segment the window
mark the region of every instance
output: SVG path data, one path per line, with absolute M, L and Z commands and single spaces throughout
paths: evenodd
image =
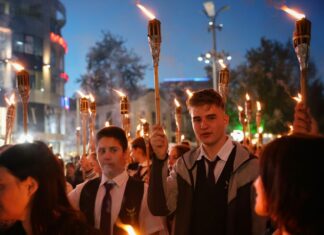
M 42 40 L 41 38 L 30 35 L 27 35 L 14 33 L 13 36 L 13 48 L 14 52 L 18 52 L 22 53 L 35 55 L 38 56 L 42 56 L 43 47 Z

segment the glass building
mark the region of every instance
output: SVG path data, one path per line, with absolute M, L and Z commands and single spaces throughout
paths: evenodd
M 65 8 L 59 0 L 0 0 L 0 92 L 1 96 L 0 101 L 0 139 L 4 139 L 5 128 L 6 104 L 3 97 L 9 96 L 14 92 L 16 96 L 16 119 L 11 142 L 15 143 L 23 132 L 23 115 L 21 101 L 16 86 L 16 72 L 13 66 L 18 63 L 23 66 L 30 76 L 30 94 L 28 106 L 28 132 L 34 139 L 43 141 L 52 145 L 55 152 L 64 153 L 64 148 L 63 139 L 65 132 L 65 113 L 68 108 L 68 100 L 64 95 L 64 86 L 68 79 L 64 66 L 64 57 L 67 52 L 67 44 L 62 36 L 61 31 L 66 22 L 66 15 Z

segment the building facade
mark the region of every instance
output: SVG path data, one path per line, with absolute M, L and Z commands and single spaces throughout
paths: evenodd
M 22 65 L 29 74 L 30 78 L 30 96 L 28 106 L 28 132 L 35 140 L 42 140 L 47 143 L 52 145 L 55 152 L 64 153 L 64 148 L 63 139 L 65 132 L 65 111 L 68 107 L 68 99 L 64 97 L 64 86 L 68 79 L 64 66 L 64 57 L 67 50 L 67 44 L 62 36 L 61 31 L 66 22 L 66 15 L 65 8 L 59 0 L 0 0 L 0 89 L 1 97 L 8 96 L 14 92 L 16 94 L 17 108 L 16 120 L 12 138 L 15 143 L 23 131 L 23 119 L 21 102 L 16 87 L 16 72 L 13 66 L 16 62 Z M 6 105 L 1 98 L 0 106 L 2 115 Z M 1 124 L 1 138 L 4 134 L 4 126 Z

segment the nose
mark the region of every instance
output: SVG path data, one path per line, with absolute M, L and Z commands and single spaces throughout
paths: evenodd
M 200 124 L 200 128 L 203 129 L 207 127 L 208 126 L 206 120 L 204 119 L 202 119 Z

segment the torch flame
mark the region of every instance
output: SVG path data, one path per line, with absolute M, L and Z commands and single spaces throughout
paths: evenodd
M 302 96 L 299 92 L 297 96 L 298 97 L 293 97 L 294 100 L 298 103 L 300 103 L 302 100 Z
M 15 70 L 19 72 L 20 71 L 24 70 L 24 68 L 21 64 L 14 62 L 10 62 L 10 63 L 14 68 Z
M 14 93 L 10 96 L 9 100 L 6 96 L 5 99 L 6 102 L 9 106 L 14 104 L 15 102 L 15 94 Z
M 137 233 L 136 233 L 134 228 L 130 225 L 128 224 L 124 224 L 119 221 L 121 220 L 117 220 L 116 225 L 120 228 L 127 232 L 128 234 L 129 235 L 137 235 Z
M 89 97 L 90 101 L 93 102 L 95 101 L 95 99 L 91 93 L 90 92 Z
M 76 126 L 76 131 L 81 131 L 79 130 L 81 129 L 79 125 L 77 128 Z
M 295 18 L 299 20 L 306 17 L 305 15 L 294 10 L 290 8 L 289 8 L 285 5 L 284 4 L 281 8 L 281 10 L 285 11 L 286 12 Z
M 137 131 L 140 131 L 142 127 L 141 124 L 138 124 L 136 128 Z
M 142 119 L 144 118 L 140 119 L 140 121 L 143 125 L 144 124 L 147 122 L 146 119 Z
M 174 102 L 176 106 L 176 107 L 180 107 L 180 104 L 176 98 L 175 97 Z
M 105 127 L 109 127 L 110 125 L 109 121 L 106 121 L 105 123 Z
M 192 97 L 193 93 L 188 89 L 186 89 L 186 92 L 189 98 Z
M 141 4 L 137 4 L 137 7 L 140 8 L 145 15 L 151 19 L 149 20 L 152 20 L 156 18 L 155 15 L 148 10 L 142 5 Z
M 238 109 L 241 113 L 243 110 L 244 109 L 240 106 L 238 106 Z
M 221 66 L 223 69 L 227 67 L 226 66 L 223 59 L 219 59 L 218 61 Z
M 120 97 L 124 97 L 127 96 L 123 93 L 117 90 L 113 89 Z
M 246 93 L 246 100 L 249 101 L 250 99 L 250 97 L 248 93 Z
M 83 99 L 83 97 L 87 97 L 83 92 L 79 91 L 76 92 L 79 94 Z
M 261 111 L 261 104 L 258 100 L 256 103 L 257 107 L 257 111 Z

